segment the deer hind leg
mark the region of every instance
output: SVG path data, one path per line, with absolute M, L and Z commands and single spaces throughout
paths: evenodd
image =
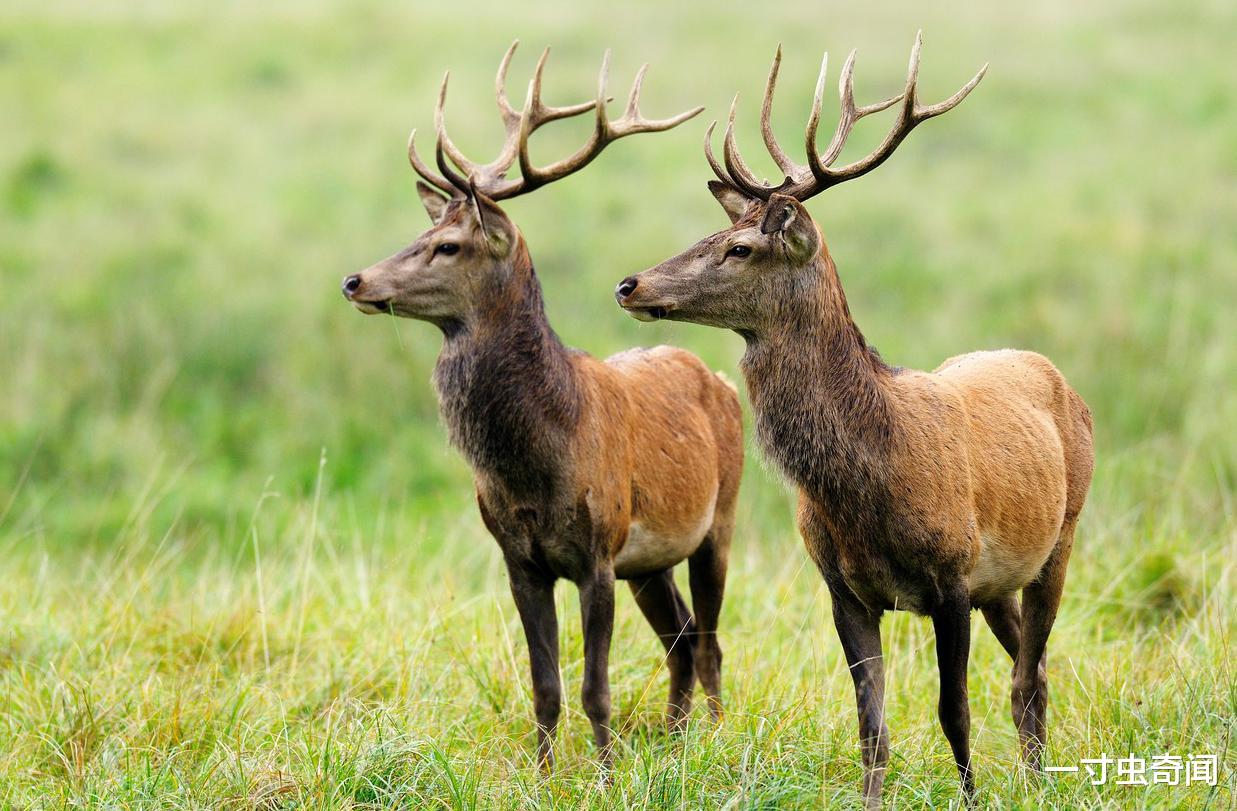
M 670 676 L 670 685 L 666 716 L 667 727 L 671 732 L 680 729 L 691 707 L 693 690 L 696 677 L 692 647 L 694 640 L 695 623 L 674 581 L 672 568 L 651 576 L 629 580 L 629 586 L 640 609 L 661 640 L 667 652 L 666 661 Z
M 1016 663 L 1021 642 L 1021 611 L 1017 596 L 1012 594 L 1003 599 L 985 604 L 981 608 L 984 618 L 995 636 L 1012 660 Z
M 696 670 L 707 697 L 711 717 L 716 721 L 720 721 L 723 713 L 721 697 L 721 680 L 722 652 L 717 636 L 718 623 L 723 600 L 728 561 L 728 552 L 732 527 L 729 523 L 715 523 L 697 551 L 688 559 L 690 585 L 696 625 L 693 643 L 693 652 Z
M 1055 620 L 1064 584 L 1067 566 L 1073 543 L 1074 521 L 1067 521 L 1060 534 L 1058 543 L 1036 580 L 1026 586 L 1023 591 L 1021 633 L 1021 642 L 1014 670 L 1011 699 L 1014 718 L 1018 730 L 1025 764 L 1037 772 L 1042 766 L 1042 752 L 1046 742 L 1047 677 L 1047 641 Z

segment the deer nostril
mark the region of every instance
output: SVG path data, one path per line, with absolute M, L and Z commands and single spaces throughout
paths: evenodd
M 361 286 L 361 278 L 359 274 L 352 274 L 344 279 L 342 286 L 342 291 L 345 298 L 351 298 Z
M 638 285 L 638 280 L 633 276 L 625 279 L 620 282 L 616 289 L 616 299 L 622 300 L 630 296 L 636 289 Z

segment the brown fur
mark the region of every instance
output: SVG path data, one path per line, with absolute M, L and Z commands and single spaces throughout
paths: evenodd
M 628 351 L 603 361 L 564 346 L 546 320 L 540 289 L 523 237 L 497 205 L 479 195 L 447 201 L 422 185 L 421 192 L 435 225 L 405 250 L 345 281 L 345 295 L 363 312 L 388 312 L 435 322 L 446 336 L 433 376 L 448 434 L 473 467 L 479 506 L 485 524 L 502 549 L 529 644 L 541 763 L 549 768 L 561 697 L 552 584 L 563 577 L 580 586 L 585 642 L 583 701 L 604 760 L 610 758 L 610 706 L 607 665 L 613 619 L 614 578 L 629 579 L 638 604 L 667 647 L 671 684 L 667 723 L 677 728 L 689 708 L 694 681 L 701 679 L 714 714 L 719 714 L 721 653 L 716 634 L 743 455 L 741 412 L 735 390 L 690 353 L 667 347 Z M 695 616 L 691 615 L 669 572 L 688 559 Z
M 1059 598 L 1077 518 L 1092 478 L 1093 454 L 1090 412 L 1054 366 L 1039 354 L 1009 350 L 973 353 L 951 359 L 931 373 L 890 368 L 869 345 L 852 320 L 840 282 L 816 225 L 798 201 L 781 194 L 737 206 L 736 190 L 713 185 L 735 224 L 671 259 L 620 284 L 619 304 L 644 321 L 657 316 L 735 329 L 748 340 L 742 364 L 764 449 L 800 490 L 799 525 L 807 547 L 833 595 L 835 620 L 855 678 L 866 771 L 865 797 L 877 805 L 887 752 L 878 618 L 885 609 L 911 610 L 934 618 L 942 673 L 941 719 L 969 795 L 971 789 L 965 680 L 970 608 L 981 608 L 1015 661 L 1013 709 L 1029 764 L 1037 767 L 1044 736 L 1045 644 Z M 1022 589 L 1025 604 L 1020 612 L 1015 594 Z

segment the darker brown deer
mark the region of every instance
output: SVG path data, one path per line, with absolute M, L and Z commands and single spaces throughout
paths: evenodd
M 449 436 L 472 466 L 481 517 L 501 549 L 529 649 L 540 764 L 548 771 L 561 702 L 557 621 L 553 595 L 556 579 L 571 579 L 579 588 L 584 641 L 582 701 L 604 764 L 611 760 L 611 705 L 607 668 L 614 616 L 614 579 L 628 579 L 635 600 L 666 648 L 670 682 L 667 723 L 678 729 L 690 709 L 695 681 L 700 678 L 713 716 L 721 714 L 721 654 L 717 633 L 743 457 L 741 413 L 735 389 L 687 351 L 664 347 L 624 352 L 602 361 L 563 345 L 547 321 L 540 287 L 524 239 L 496 202 L 523 194 L 580 170 L 613 141 L 632 134 L 667 130 L 699 113 L 699 108 L 665 120 L 646 120 L 637 107 L 645 68 L 637 74 L 623 117 L 610 122 L 606 110 L 607 51 L 595 100 L 568 107 L 546 107 L 541 99 L 543 52 L 521 111 L 511 106 L 504 89 L 514 43 L 498 68 L 497 99 L 507 136 L 499 157 L 484 166 L 469 161 L 448 137 L 444 124 L 445 78 L 436 109 L 436 173 L 420 160 L 410 137 L 409 158 L 416 172 L 438 190 L 416 184 L 434 225 L 401 252 L 343 280 L 343 295 L 361 311 L 421 319 L 439 327 L 445 339 L 432 376 Z M 576 153 L 547 167 L 529 160 L 528 137 L 545 123 L 592 111 L 593 133 Z M 687 560 L 694 617 L 676 586 L 671 570 Z M 518 160 L 520 177 L 505 177 Z
M 833 260 L 803 202 L 832 186 L 864 175 L 883 163 L 914 127 L 957 106 L 981 80 L 984 70 L 939 105 L 922 106 L 915 95 L 921 43 L 916 37 L 904 93 L 869 106 L 855 106 L 852 89 L 853 51 L 840 76 L 841 116 L 835 134 L 823 155 L 815 147 L 825 75 L 822 67 L 807 128 L 807 165 L 792 162 L 775 139 L 768 119 L 781 57 L 780 48 L 768 78 L 761 117 L 763 139 L 785 179 L 776 185 L 759 181 L 741 158 L 735 142 L 733 106 L 724 141 L 724 167 L 717 162 L 706 137 L 706 155 L 719 180 L 709 185 L 733 224 L 666 262 L 621 282 L 615 294 L 621 306 L 638 319 L 666 318 L 734 329 L 746 339 L 744 370 L 763 448 L 799 489 L 799 526 L 810 555 L 828 584 L 835 623 L 855 684 L 867 805 L 878 806 L 888 755 L 880 622 L 883 611 L 902 609 L 929 616 L 933 621 L 940 676 L 939 716 L 968 798 L 973 796 L 966 680 L 972 608 L 978 608 L 1013 661 L 1012 712 L 1027 765 L 1038 770 L 1046 735 L 1046 644 L 1057 612 L 1077 522 L 1093 470 L 1092 422 L 1088 408 L 1049 361 L 1036 353 L 1008 350 L 971 353 L 952 358 L 930 373 L 889 367 L 866 341 L 851 317 Z M 873 153 L 846 166 L 833 166 L 853 126 L 862 117 L 896 105 L 896 124 Z

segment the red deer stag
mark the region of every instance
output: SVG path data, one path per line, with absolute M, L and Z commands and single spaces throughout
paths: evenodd
M 966 678 L 972 608 L 978 608 L 1013 660 L 1012 712 L 1027 765 L 1039 769 L 1045 737 L 1047 639 L 1057 611 L 1076 524 L 1093 472 L 1092 430 L 1089 409 L 1052 364 L 1039 354 L 1009 350 L 971 353 L 950 359 L 931 373 L 889 367 L 868 344 L 852 320 L 833 260 L 803 202 L 830 187 L 864 175 L 886 160 L 913 127 L 958 105 L 983 77 L 983 69 L 947 101 L 923 107 L 915 95 L 921 43 L 916 37 L 903 94 L 857 108 L 852 92 L 853 51 L 840 77 L 841 118 L 826 152 L 815 151 L 826 69 L 822 66 L 806 131 L 807 165 L 795 164 L 780 147 L 770 128 L 770 109 L 781 56 L 780 48 L 769 73 L 760 119 L 764 143 L 786 179 L 775 185 L 756 179 L 735 148 L 733 106 L 724 141 L 724 170 L 715 158 L 706 135 L 706 157 L 720 181 L 708 184 L 733 224 L 662 264 L 621 281 L 615 294 L 621 306 L 640 320 L 667 318 L 733 329 L 747 340 L 741 367 L 748 385 L 762 446 L 799 489 L 799 530 L 831 593 L 834 619 L 856 688 L 866 803 L 877 807 L 888 757 L 880 619 L 884 610 L 907 609 L 933 618 L 940 676 L 939 718 L 955 758 L 966 797 L 973 797 Z M 874 153 L 840 168 L 833 165 L 857 119 L 897 105 L 897 121 Z
M 416 172 L 445 195 L 418 181 L 418 191 L 434 225 L 403 251 L 343 280 L 343 295 L 365 314 L 385 313 L 432 322 L 445 336 L 432 378 L 450 438 L 472 466 L 482 521 L 500 545 L 529 647 L 540 764 L 549 770 L 561 699 L 554 583 L 566 577 L 579 587 L 585 652 L 582 700 L 604 763 L 611 759 L 610 697 L 607 667 L 613 624 L 615 578 L 628 579 L 637 603 L 666 648 L 670 682 L 667 724 L 676 729 L 689 711 L 695 680 L 699 676 L 714 716 L 720 714 L 721 651 L 716 638 L 743 456 L 741 413 L 736 391 L 691 353 L 668 347 L 627 351 L 602 361 L 563 345 L 546 320 L 541 290 L 523 237 L 496 202 L 524 194 L 580 170 L 613 141 L 632 134 L 667 130 L 698 114 L 699 108 L 665 120 L 646 120 L 637 107 L 646 66 L 636 76 L 623 117 L 610 122 L 605 108 L 609 52 L 603 60 L 596 100 L 572 106 L 548 107 L 540 99 L 546 50 L 537 64 L 522 111 L 512 107 L 503 88 L 515 43 L 500 62 L 496 94 L 507 137 L 499 157 L 484 166 L 468 160 L 447 136 L 444 123 L 445 77 L 435 111 L 437 174 L 420 160 L 410 136 L 409 159 Z M 587 143 L 569 157 L 542 168 L 529 161 L 528 137 L 545 123 L 593 111 L 595 124 Z M 671 569 L 687 559 L 695 617 L 676 587 Z M 520 178 L 504 176 L 518 160 Z

